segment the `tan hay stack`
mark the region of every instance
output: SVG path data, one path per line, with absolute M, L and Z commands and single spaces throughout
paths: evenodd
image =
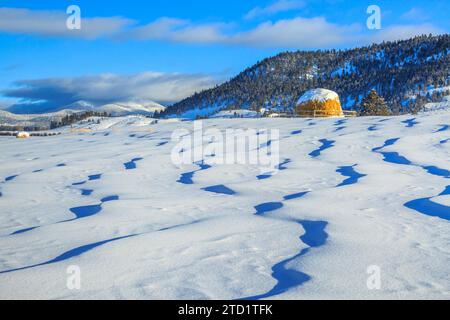
M 19 132 L 18 134 L 17 132 L 16 138 L 21 139 L 25 139 L 30 137 L 30 134 L 27 132 Z
M 302 117 L 343 117 L 344 115 L 343 111 L 341 106 L 339 97 L 337 93 L 333 91 L 325 89 L 314 89 L 306 92 L 299 100 L 297 104 L 296 111 L 297 114 Z

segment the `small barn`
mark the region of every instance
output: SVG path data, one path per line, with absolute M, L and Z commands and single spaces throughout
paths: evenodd
M 307 91 L 304 95 L 302 95 L 298 101 L 295 112 L 301 117 L 344 117 L 344 113 L 342 109 L 340 101 L 339 96 L 336 92 L 329 90 L 320 88 Z

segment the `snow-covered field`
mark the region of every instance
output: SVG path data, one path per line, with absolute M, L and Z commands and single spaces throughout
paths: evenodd
M 170 154 L 175 143 L 170 141 L 172 131 L 181 127 L 192 130 L 194 123 L 172 120 L 150 125 L 150 119 L 133 117 L 109 119 L 87 130 L 73 130 L 56 137 L 26 139 L 0 138 L 0 299 L 242 299 L 246 298 L 299 299 L 401 299 L 450 299 L 450 111 L 400 117 L 340 119 L 219 119 L 203 121 L 204 128 L 263 128 L 280 130 L 280 162 L 278 174 L 262 176 L 258 167 L 249 165 L 189 165 L 179 168 L 172 163 Z M 81 271 L 81 290 L 71 290 L 67 288 L 68 266 L 78 266 Z M 367 287 L 373 270 L 380 271 L 380 288 Z

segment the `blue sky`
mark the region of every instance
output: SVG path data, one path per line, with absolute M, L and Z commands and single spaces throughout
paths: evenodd
M 319 0 L 269 0 L 265 1 L 245 0 L 212 1 L 198 0 L 159 0 L 143 1 L 65 0 L 15 1 L 3 0 L 0 5 L 0 108 L 16 103 L 52 106 L 69 104 L 77 100 L 85 100 L 97 104 L 133 99 L 150 100 L 168 104 L 230 77 L 260 60 L 284 50 L 299 50 L 355 47 L 385 40 L 400 39 L 423 33 L 448 33 L 450 29 L 449 6 L 447 0 L 411 1 Z M 381 8 L 382 30 L 370 30 L 366 27 L 367 7 L 374 4 Z M 65 12 L 69 5 L 78 5 L 81 9 L 81 30 L 67 30 L 65 22 L 68 16 Z

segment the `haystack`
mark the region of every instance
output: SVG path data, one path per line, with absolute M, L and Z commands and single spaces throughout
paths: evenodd
M 306 92 L 299 100 L 296 107 L 296 112 L 299 116 L 304 117 L 343 117 L 344 115 L 341 105 L 339 97 L 337 93 L 333 91 L 325 89 L 314 89 Z
M 21 139 L 25 139 L 30 137 L 30 134 L 27 132 L 18 132 L 16 136 L 16 138 Z

